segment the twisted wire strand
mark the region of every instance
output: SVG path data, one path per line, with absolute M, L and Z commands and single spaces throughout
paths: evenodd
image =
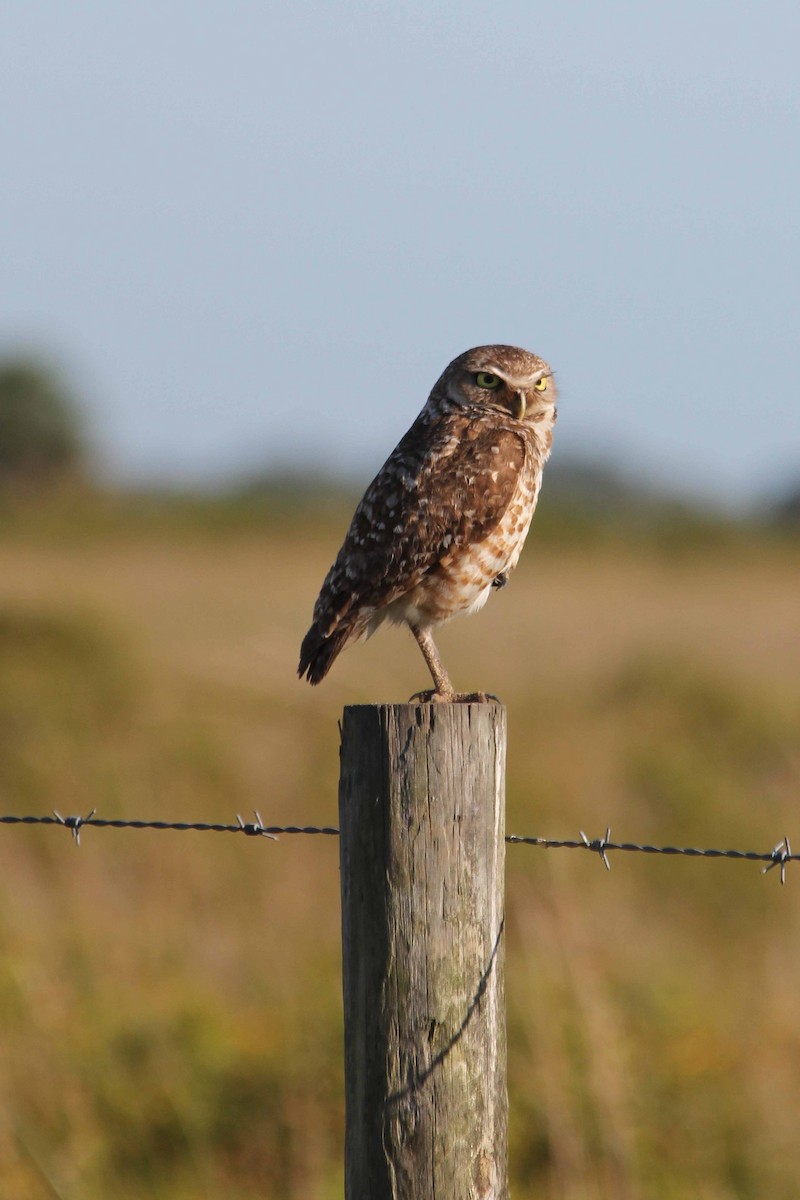
M 539 846 L 548 849 L 572 849 L 591 850 L 597 853 L 601 851 L 613 851 L 634 852 L 653 855 L 680 856 L 708 858 L 723 858 L 770 862 L 776 858 L 777 848 L 766 852 L 745 851 L 736 849 L 726 849 L 667 846 L 607 841 L 603 839 L 596 839 L 589 841 L 567 839 L 563 840 L 513 835 L 507 835 L 505 840 L 509 843 Z M 800 855 L 789 852 L 785 856 L 786 861 L 796 861 Z M 783 839 L 779 844 L 780 849 L 784 847 Z
M 0 816 L 0 824 L 19 825 L 63 825 L 77 835 L 83 827 L 127 829 L 141 829 L 227 833 L 237 833 L 249 836 L 260 836 L 275 839 L 278 835 L 289 834 L 325 835 L 338 836 L 339 828 L 307 825 L 265 826 L 257 813 L 255 822 L 244 822 L 240 816 L 237 824 L 128 819 L 104 819 L 95 816 L 95 809 L 86 816 L 74 815 L 64 817 L 54 810 L 53 815 L 33 816 Z
M 611 865 L 607 856 L 610 851 L 632 852 L 652 855 L 681 856 L 708 859 L 722 858 L 734 860 L 761 861 L 767 864 L 762 871 L 763 875 L 777 866 L 780 871 L 781 884 L 785 882 L 785 873 L 787 864 L 798 859 L 800 855 L 792 854 L 788 835 L 775 845 L 771 851 L 762 852 L 727 849 L 663 846 L 625 842 L 615 842 L 611 840 L 611 829 L 607 828 L 605 836 L 590 840 L 582 830 L 579 840 L 568 840 L 506 835 L 506 843 L 532 845 L 548 849 L 577 849 L 588 850 L 599 854 L 606 869 L 610 870 Z

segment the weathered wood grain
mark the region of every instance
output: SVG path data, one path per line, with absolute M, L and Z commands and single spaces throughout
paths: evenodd
M 343 718 L 339 793 L 345 1036 L 346 1134 L 345 1191 L 347 1200 L 507 1200 L 507 1111 L 505 1017 L 503 965 L 505 709 L 497 703 L 348 707 Z

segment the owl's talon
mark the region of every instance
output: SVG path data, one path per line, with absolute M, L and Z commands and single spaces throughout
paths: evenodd
M 503 703 L 495 694 L 482 692 L 464 693 L 445 693 L 434 690 L 427 690 L 413 694 L 409 699 L 408 704 L 417 703 Z

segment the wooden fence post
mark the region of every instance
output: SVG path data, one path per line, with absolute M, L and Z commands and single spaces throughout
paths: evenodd
M 504 977 L 504 835 L 505 709 L 499 704 L 408 704 L 347 707 L 343 715 L 339 801 L 343 948 L 346 1119 L 345 1200 L 507 1200 L 507 1112 Z

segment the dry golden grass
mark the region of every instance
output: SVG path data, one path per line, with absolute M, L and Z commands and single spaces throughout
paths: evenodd
M 0 827 L 0 1022 L 0 1195 L 19 1199 L 120 1197 L 332 1200 L 342 1194 L 342 1106 L 337 847 L 335 839 L 284 838 L 279 844 L 217 835 L 86 830 L 77 850 L 62 830 Z M 424 665 L 408 634 L 392 629 L 345 654 L 323 686 L 313 690 L 294 679 L 298 645 L 342 526 L 334 518 L 193 525 L 154 518 L 66 532 L 64 522 L 0 539 L 0 809 L 5 812 L 85 812 L 97 805 L 100 815 L 229 821 L 258 809 L 268 823 L 336 823 L 337 717 L 344 703 L 403 700 L 426 682 Z M 574 1199 L 793 1197 L 800 1172 L 800 966 L 795 869 L 783 889 L 748 864 L 616 856 L 611 875 L 590 855 L 509 847 L 507 980 L 514 1195 Z M 512 583 L 481 615 L 443 630 L 440 648 L 458 686 L 497 690 L 509 707 L 508 830 L 555 837 L 612 830 L 618 838 L 765 849 L 795 827 L 800 775 L 800 549 L 743 538 L 696 550 L 622 538 L 564 548 L 534 538 Z

